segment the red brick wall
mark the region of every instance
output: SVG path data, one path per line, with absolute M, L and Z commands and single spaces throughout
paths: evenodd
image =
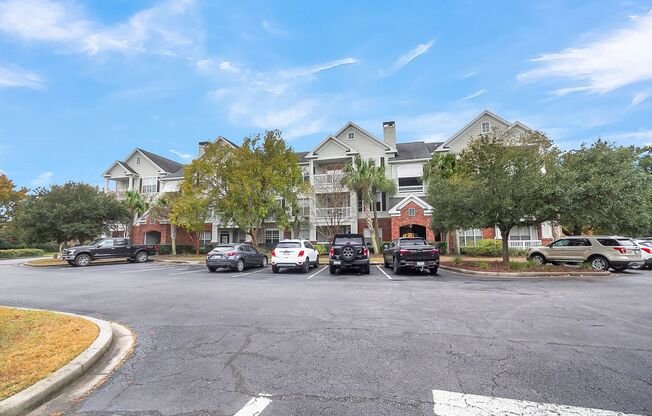
M 434 241 L 435 237 L 433 232 L 430 227 L 430 222 L 431 216 L 424 213 L 424 209 L 415 203 L 414 202 L 410 202 L 400 210 L 401 216 L 391 217 L 391 240 L 400 237 L 400 227 L 403 226 L 413 224 L 421 225 L 426 227 L 426 237 L 428 241 Z M 410 217 L 408 214 L 408 210 L 415 207 L 416 213 L 415 217 Z
M 147 224 L 134 226 L 132 241 L 136 244 L 144 244 L 145 234 L 151 231 L 157 231 L 161 233 L 161 244 L 171 244 L 170 235 L 170 225 L 168 224 L 163 225 L 158 223 L 154 224 Z M 177 228 L 176 245 L 195 245 L 197 240 L 195 235 L 193 233 L 192 240 L 189 233 L 183 228 Z M 204 231 L 212 231 L 212 224 L 208 223 L 204 225 Z
M 485 239 L 495 239 L 496 234 L 495 232 L 495 228 L 483 228 L 482 231 L 482 238 Z
M 382 229 L 382 240 L 387 241 L 391 240 L 392 231 L 391 218 L 378 218 L 378 224 L 380 229 Z M 366 219 L 362 218 L 363 219 L 358 219 L 358 228 L 357 232 L 360 234 L 364 234 L 365 227 L 367 229 L 367 224 Z

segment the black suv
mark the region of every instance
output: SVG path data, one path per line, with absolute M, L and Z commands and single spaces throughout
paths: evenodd
M 363 274 L 370 274 L 370 262 L 367 248 L 363 234 L 336 234 L 331 243 L 329 253 L 329 270 L 331 274 L 335 274 L 339 269 L 350 268 L 358 268 Z

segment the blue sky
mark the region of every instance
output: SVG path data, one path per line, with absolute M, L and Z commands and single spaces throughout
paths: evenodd
M 260 1 L 255 2 L 108 0 L 0 0 L 0 168 L 19 184 L 30 187 L 77 180 L 100 184 L 103 170 L 138 146 L 181 162 L 196 154 L 198 142 L 222 135 L 238 143 L 247 135 L 278 127 L 296 151 L 307 150 L 351 120 L 380 137 L 383 120 L 396 120 L 398 141 L 444 140 L 484 108 L 545 132 L 563 148 L 572 148 L 601 136 L 621 144 L 652 144 L 652 1 L 503 1 L 482 3 L 478 1 L 343 2 Z

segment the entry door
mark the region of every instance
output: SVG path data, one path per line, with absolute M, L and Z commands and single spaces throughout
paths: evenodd
M 229 238 L 230 240 L 229 232 L 220 232 L 220 244 L 226 244 L 230 243 Z

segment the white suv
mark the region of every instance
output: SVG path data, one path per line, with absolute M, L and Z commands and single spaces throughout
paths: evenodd
M 277 274 L 281 268 L 299 268 L 306 274 L 311 266 L 315 267 L 319 267 L 319 254 L 310 241 L 297 239 L 298 240 L 286 240 L 280 241 L 271 253 L 271 257 L 272 271 Z

